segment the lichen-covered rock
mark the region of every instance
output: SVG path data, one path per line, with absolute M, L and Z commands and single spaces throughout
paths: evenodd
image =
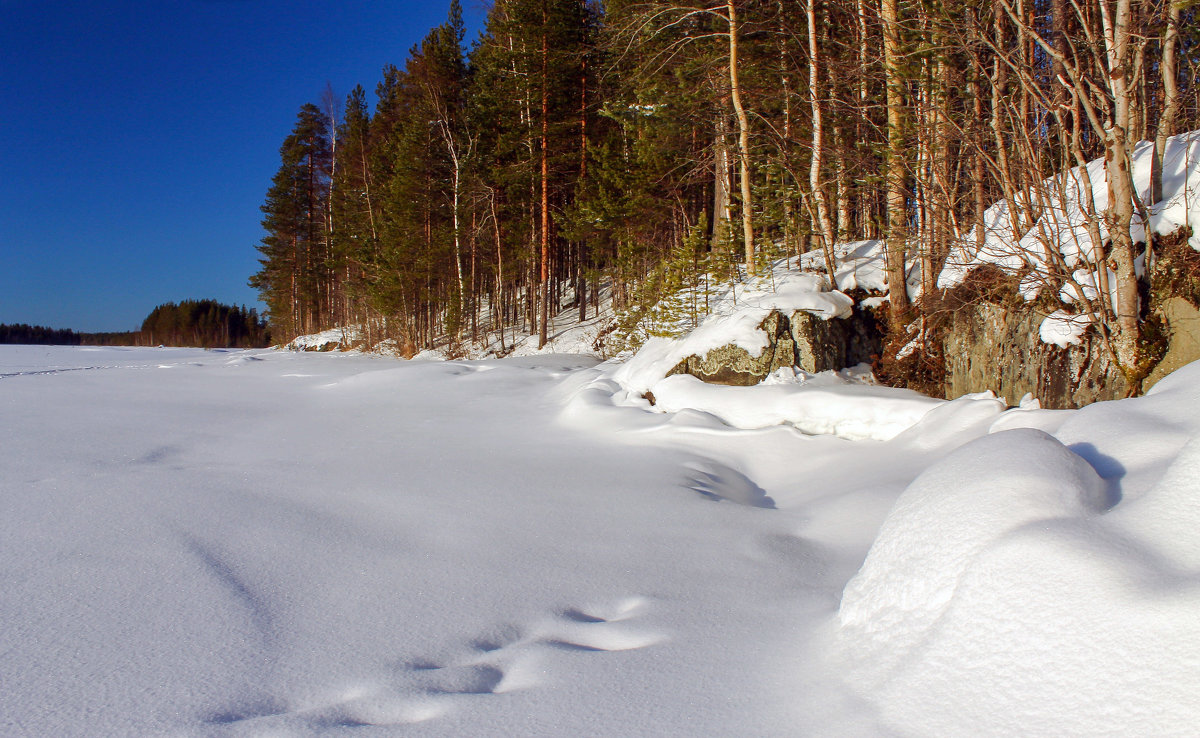
M 782 367 L 795 367 L 810 373 L 839 369 L 870 359 L 869 351 L 878 352 L 879 338 L 863 325 L 862 316 L 858 313 L 851 319 L 824 319 L 806 311 L 795 311 L 789 317 L 778 311 L 771 311 L 759 327 L 767 335 L 767 347 L 757 356 L 732 343 L 713 349 L 702 356 L 689 356 L 674 367 L 668 375 L 689 374 L 709 383 L 744 386 L 757 384 Z
M 747 350 L 733 344 L 729 344 L 710 350 L 703 356 L 688 356 L 666 375 L 689 374 L 709 383 L 742 386 L 748 386 L 756 384 L 781 367 L 792 366 L 795 360 L 795 344 L 790 334 L 788 319 L 777 311 L 771 311 L 764 319 L 759 329 L 767 335 L 767 345 L 758 356 L 754 356 Z
M 1187 364 L 1200 358 L 1200 311 L 1186 299 L 1179 297 L 1173 297 L 1165 300 L 1158 311 L 1169 326 L 1169 341 L 1167 351 L 1163 358 L 1143 383 L 1143 389 L 1147 390 L 1169 373 Z
M 836 319 L 824 320 L 805 311 L 798 311 L 793 313 L 790 319 L 790 333 L 795 346 L 795 366 L 806 372 L 813 373 L 833 369 L 840 369 L 846 366 L 847 331 L 845 321 Z

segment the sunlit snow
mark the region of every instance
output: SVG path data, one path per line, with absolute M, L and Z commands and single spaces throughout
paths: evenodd
M 733 393 L 714 407 L 653 408 L 613 379 L 616 365 L 560 355 L 483 362 L 404 362 L 360 355 L 155 349 L 4 347 L 0 349 L 0 501 L 0 733 L 7 735 L 892 735 L 1186 735 L 1200 719 L 1200 589 L 1199 366 L 1187 367 L 1159 383 L 1148 397 L 1062 411 L 1010 408 L 985 394 L 947 403 L 920 397 L 864 412 L 863 385 L 821 376 L 749 389 L 820 388 L 824 413 L 845 405 L 868 441 L 819 434 L 779 410 Z

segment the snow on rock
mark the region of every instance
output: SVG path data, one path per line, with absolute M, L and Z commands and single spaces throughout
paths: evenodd
M 1044 204 L 1036 221 L 1016 228 L 1008 199 L 999 201 L 984 212 L 984 241 L 979 247 L 974 228 L 953 248 L 938 278 L 938 288 L 958 287 L 972 270 L 988 263 L 1014 274 L 1023 272 L 1018 290 L 1026 301 L 1033 300 L 1051 286 L 1061 301 L 1070 304 L 1099 297 L 1101 276 L 1113 285 L 1117 275 L 1107 267 L 1097 267 L 1096 247 L 1089 229 L 1094 228 L 1102 241 L 1109 239 L 1107 224 L 1102 215 L 1110 200 L 1103 157 L 1043 181 L 1040 193 L 1022 193 L 1019 197 L 1034 197 Z M 1145 241 L 1147 224 L 1153 233 L 1167 236 L 1186 226 L 1193 230 L 1188 244 L 1200 251 L 1200 130 L 1168 138 L 1163 159 L 1163 200 L 1149 204 L 1153 142 L 1138 142 L 1131 155 L 1132 175 L 1139 199 L 1148 203 L 1149 223 L 1144 223 L 1140 214 L 1135 214 L 1129 230 L 1135 242 Z M 1039 332 L 1042 342 L 1064 348 L 1081 343 L 1090 317 L 1058 310 L 1043 320 Z M 1052 276 L 1060 271 L 1059 261 L 1071 269 L 1070 279 L 1058 284 Z M 1112 309 L 1119 309 L 1115 290 L 1111 296 Z M 1139 258 L 1138 270 L 1145 268 Z
M 1039 337 L 1043 343 L 1054 345 L 1064 348 L 1082 343 L 1082 338 L 1091 322 L 1089 316 L 1084 314 L 1072 314 L 1062 310 L 1058 310 L 1045 317 L 1039 327 Z
M 747 351 L 752 356 L 759 356 L 768 343 L 768 338 L 759 326 L 774 309 L 786 314 L 802 310 L 824 319 L 848 317 L 852 312 L 853 300 L 840 291 L 829 291 L 824 276 L 777 269 L 771 284 L 763 280 L 756 285 L 739 290 L 735 298 L 721 301 L 698 327 L 682 338 L 676 339 L 656 337 L 649 340 L 612 375 L 615 380 L 631 392 L 645 392 L 688 356 L 703 356 L 713 349 L 731 344 Z
M 318 333 L 302 335 L 295 338 L 283 347 L 285 350 L 326 352 L 327 351 L 348 351 L 361 344 L 363 340 L 361 331 L 358 326 L 344 326 L 323 331 Z
M 1108 238 L 1107 226 L 1101 215 L 1109 203 L 1104 159 L 1089 162 L 1085 170 L 1077 167 L 1042 183 L 1046 204 L 1036 222 L 1016 234 L 1007 199 L 988 207 L 984 215 L 985 231 L 982 248 L 977 248 L 975 230 L 971 230 L 952 251 L 938 279 L 939 288 L 950 288 L 961 284 L 971 270 L 984 264 L 992 264 L 1014 273 L 1031 266 L 1033 271 L 1022 284 L 1022 294 L 1031 301 L 1047 283 L 1046 274 L 1054 272 L 1049 250 L 1060 253 L 1068 266 L 1074 268 L 1093 261 L 1089 224 L 1098 227 L 1102 241 Z M 1133 178 L 1140 198 L 1148 204 L 1151 231 L 1168 236 L 1184 226 L 1191 226 L 1190 246 L 1200 251 L 1200 130 L 1170 137 L 1163 154 L 1163 201 L 1150 204 L 1150 177 L 1153 143 L 1144 141 L 1137 144 L 1131 156 Z M 1145 223 L 1135 214 L 1130 235 L 1137 241 L 1145 241 Z M 1087 203 L 1088 183 L 1096 217 L 1089 217 Z
M 908 390 L 875 386 L 867 368 L 809 375 L 786 367 L 756 386 L 741 387 L 707 384 L 690 375 L 666 375 L 688 356 L 702 356 L 721 346 L 734 345 L 757 357 L 768 345 L 768 336 L 759 328 L 772 310 L 787 314 L 801 309 L 824 319 L 849 317 L 854 301 L 841 291 L 828 291 L 824 275 L 792 271 L 782 261 L 773 272 L 774 290 L 763 282 L 757 289 L 746 289 L 733 300 L 722 301 L 698 328 L 680 339 L 652 338 L 623 363 L 610 364 L 599 381 L 622 388 L 605 396 L 618 403 L 646 404 L 641 396 L 651 397 L 654 411 L 674 414 L 684 412 L 707 414 L 729 427 L 746 430 L 785 425 L 811 435 L 830 435 L 853 440 L 888 440 L 916 425 L 929 410 L 945 403 Z M 864 242 L 853 247 L 868 255 L 860 257 L 873 260 L 878 242 Z

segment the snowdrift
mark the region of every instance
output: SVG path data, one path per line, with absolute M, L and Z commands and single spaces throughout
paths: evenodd
M 679 339 L 654 339 L 623 363 L 548 351 L 588 352 L 611 314 L 559 332 L 541 356 L 492 360 L 396 362 L 357 353 L 0 347 L 0 506 L 0 670 L 0 732 L 18 735 L 265 735 L 269 734 L 572 735 L 1100 736 L 1190 735 L 1200 714 L 1200 362 L 1166 377 L 1145 397 L 1056 412 L 982 393 L 945 401 L 875 385 L 866 366 L 811 375 L 785 367 L 752 388 L 715 386 L 668 373 L 682 358 L 730 343 L 758 352 L 767 344 L 758 327 L 769 310 L 807 310 L 828 321 L 852 309 L 844 290 L 883 288 L 880 243 L 842 244 L 834 285 L 809 272 L 816 255 L 777 263 L 765 278 L 725 294 L 699 329 Z M 1170 142 L 1166 200 L 1155 205 L 1149 226 L 1160 233 L 1197 220 L 1198 133 Z M 976 264 L 1037 265 L 1037 244 L 1006 241 L 1004 203 L 989 209 L 988 249 L 957 255 L 942 277 L 946 287 Z M 1078 178 L 1071 174 L 1060 203 L 1042 214 L 1056 247 L 1078 259 Z M 359 338 L 341 330 L 296 341 L 292 349 L 345 347 Z M 1078 325 L 1044 325 L 1044 339 L 1069 343 Z M 539 354 L 527 338 L 512 353 Z
M 1094 405 L 1075 412 L 1055 435 L 1028 429 L 1004 430 L 968 443 L 922 473 L 896 500 L 858 574 L 847 584 L 839 607 L 836 648 L 847 661 L 847 679 L 879 706 L 886 723 L 917 727 L 923 735 L 1187 735 L 1197 720 L 1195 689 L 1200 683 L 1200 548 L 1194 532 L 1200 523 L 1200 424 L 1198 420 L 1200 365 L 1194 364 L 1161 382 L 1147 398 Z

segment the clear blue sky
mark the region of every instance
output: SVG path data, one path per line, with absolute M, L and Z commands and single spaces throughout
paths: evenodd
M 304 102 L 318 102 L 327 81 L 341 100 L 358 83 L 372 95 L 386 63 L 402 66 L 411 47 L 445 18 L 450 0 L 0 0 L 0 323 L 25 323 L 85 331 L 134 330 L 155 305 L 195 297 L 256 306 L 258 298 L 245 282 L 258 267 L 255 246 L 262 238 L 260 206 L 278 164 L 278 149 Z M 479 0 L 463 0 L 469 39 L 478 33 L 485 11 Z

